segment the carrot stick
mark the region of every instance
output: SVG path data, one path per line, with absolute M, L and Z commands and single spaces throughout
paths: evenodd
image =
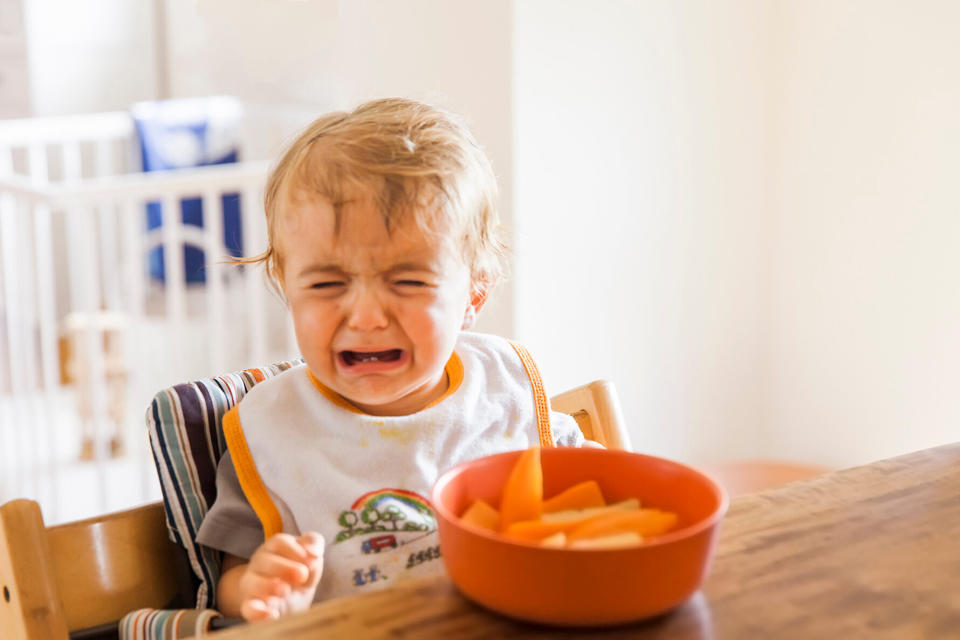
M 643 537 L 635 532 L 631 531 L 599 537 L 575 540 L 568 543 L 567 547 L 571 549 L 611 549 L 635 546 L 643 542 Z
M 606 506 L 605 500 L 598 484 L 595 480 L 588 480 L 572 486 L 549 499 L 543 501 L 543 512 L 547 513 L 564 510 L 583 509 Z
M 575 528 L 580 523 L 579 521 L 567 522 L 545 522 L 541 520 L 526 520 L 512 523 L 502 532 L 508 537 L 520 540 L 531 541 L 539 541 L 556 534 L 569 531 Z
M 500 516 L 499 512 L 483 500 L 477 499 L 466 510 L 461 517 L 462 521 L 490 530 L 495 531 L 499 530 Z
M 568 532 L 568 541 L 572 542 L 578 540 L 613 535 L 626 532 L 634 532 L 642 536 L 660 535 L 676 525 L 677 517 L 675 513 L 661 511 L 657 509 L 640 509 L 633 511 L 624 511 L 612 513 L 586 521 Z
M 570 510 L 543 515 L 540 519 L 515 522 L 507 526 L 503 532 L 506 536 L 522 540 L 533 541 L 538 541 L 560 532 L 569 532 L 586 523 L 628 510 L 637 511 L 639 502 L 635 499 L 629 499 L 624 501 L 601 507 L 597 507 L 580 510 Z
M 542 470 L 540 462 L 540 446 L 534 446 L 522 452 L 514 464 L 503 490 L 500 506 L 500 530 L 504 532 L 508 526 L 514 522 L 539 519 L 542 511 Z

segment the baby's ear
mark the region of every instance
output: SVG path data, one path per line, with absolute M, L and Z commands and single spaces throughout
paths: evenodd
M 466 309 L 461 329 L 466 330 L 472 327 L 480 311 L 484 305 L 491 287 L 488 283 L 484 282 L 475 283 L 471 292 L 471 296 L 470 301 Z
M 485 304 L 489 290 L 488 288 L 481 289 L 483 290 L 475 289 L 471 294 L 470 307 L 473 308 L 475 314 L 479 312 Z
M 477 313 L 473 306 L 471 305 L 466 308 L 463 320 L 461 326 L 461 330 L 469 330 L 473 325 L 476 319 Z

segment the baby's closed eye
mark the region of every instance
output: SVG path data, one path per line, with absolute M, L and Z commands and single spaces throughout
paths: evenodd
M 319 282 L 315 282 L 310 285 L 310 288 L 315 289 L 330 289 L 345 286 L 345 282 L 341 281 L 321 281 Z

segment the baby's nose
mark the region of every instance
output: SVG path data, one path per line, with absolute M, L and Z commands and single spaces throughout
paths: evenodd
M 375 290 L 365 287 L 358 290 L 348 303 L 348 324 L 351 329 L 362 331 L 367 331 L 384 328 L 389 324 L 388 315 L 384 304 Z

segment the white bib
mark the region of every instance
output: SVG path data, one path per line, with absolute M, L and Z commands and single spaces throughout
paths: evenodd
M 316 600 L 345 595 L 410 578 L 442 571 L 434 518 L 428 494 L 439 473 L 457 463 L 490 454 L 527 448 L 541 442 L 531 381 L 518 354 L 507 340 L 493 336 L 464 332 L 459 338 L 448 371 L 462 363 L 462 382 L 437 404 L 412 415 L 388 417 L 366 415 L 331 401 L 313 384 L 305 365 L 290 369 L 253 387 L 238 406 L 239 420 L 253 466 L 266 491 L 259 496 L 250 490 L 249 469 L 245 471 L 244 452 L 228 435 L 231 453 L 246 496 L 263 521 L 260 508 L 265 498 L 282 500 L 297 522 L 282 522 L 284 532 L 318 531 L 326 539 L 325 566 Z M 579 446 L 584 440 L 574 420 L 568 415 L 550 412 L 550 428 L 555 443 Z

